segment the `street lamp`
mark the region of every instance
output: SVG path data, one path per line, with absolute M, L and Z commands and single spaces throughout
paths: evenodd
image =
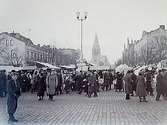
M 78 22 L 79 20 L 81 24 L 81 61 L 83 61 L 83 47 L 82 43 L 83 35 L 83 26 L 82 25 L 84 24 L 82 24 L 84 20 L 88 19 L 87 18 L 87 14 L 89 13 L 85 12 L 84 11 L 84 16 L 82 16 L 81 17 L 80 12 L 76 12 Z

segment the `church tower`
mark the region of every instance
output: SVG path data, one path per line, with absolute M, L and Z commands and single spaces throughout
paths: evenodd
M 91 62 L 96 65 L 99 66 L 106 66 L 110 65 L 108 60 L 107 57 L 108 56 L 105 56 L 101 55 L 101 50 L 99 42 L 97 35 L 98 34 L 95 34 L 95 38 L 92 49 L 92 57 Z
M 95 38 L 94 43 L 92 49 L 92 57 L 94 58 L 95 57 L 99 57 L 101 54 L 101 49 L 99 44 L 99 40 L 98 39 L 97 34 L 95 34 Z

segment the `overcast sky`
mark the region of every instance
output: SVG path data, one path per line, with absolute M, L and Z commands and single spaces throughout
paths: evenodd
M 121 57 L 121 53 L 123 49 L 123 46 L 126 41 L 128 36 L 131 39 L 140 39 L 143 30 L 149 31 L 158 28 L 162 24 L 167 25 L 167 0 L 0 0 L 0 32 L 12 32 L 13 30 L 31 39 L 36 44 L 50 44 L 55 46 L 58 48 L 73 48 L 75 49 L 80 48 L 80 24 L 76 18 L 76 12 L 79 11 L 83 12 L 86 11 L 88 12 L 88 17 L 83 26 L 83 47 L 84 55 L 89 61 L 91 57 L 91 51 L 95 36 L 95 33 L 97 33 L 99 40 L 101 48 L 102 54 L 107 56 L 111 64 L 119 58 Z

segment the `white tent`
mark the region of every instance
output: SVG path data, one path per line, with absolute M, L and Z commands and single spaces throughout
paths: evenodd
M 55 66 L 48 63 L 40 62 L 36 61 L 34 62 L 42 65 L 45 67 L 47 67 L 53 69 L 60 69 L 60 67 Z
M 95 66 L 91 66 L 90 69 L 91 70 L 108 70 L 112 68 L 109 66 L 101 66 L 93 65 Z
M 17 71 L 22 70 L 22 67 L 18 67 L 10 66 L 0 66 L 0 70 L 5 70 L 7 73 L 12 71 L 13 70 Z
M 68 69 L 75 69 L 77 67 L 74 65 L 70 65 L 68 66 L 61 66 L 61 68 Z
M 138 67 L 134 72 L 137 76 L 139 72 L 142 71 L 143 71 L 147 68 L 149 67 L 147 66 L 143 65 L 145 66 Z
M 123 72 L 125 75 L 128 70 L 132 70 L 133 68 L 128 66 L 125 64 L 120 64 L 122 65 L 117 66 L 115 70 L 117 71 L 115 72 Z

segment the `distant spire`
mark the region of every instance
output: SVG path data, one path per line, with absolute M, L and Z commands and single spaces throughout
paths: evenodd
M 98 37 L 96 32 L 95 37 L 95 38 L 92 50 L 92 56 L 102 55 L 101 54 L 101 48 L 100 47 Z

